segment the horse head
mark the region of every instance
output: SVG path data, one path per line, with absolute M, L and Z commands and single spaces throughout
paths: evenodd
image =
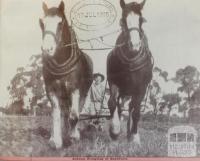
M 63 0 L 58 7 L 49 8 L 44 2 L 43 5 L 44 17 L 39 21 L 42 32 L 42 37 L 43 43 L 41 48 L 43 53 L 42 58 L 43 67 L 42 70 L 44 81 L 47 98 L 48 98 L 52 108 L 52 120 L 51 137 L 49 141 L 50 146 L 58 149 L 62 147 L 64 143 L 64 139 L 71 139 L 71 141 L 80 139 L 80 132 L 77 126 L 76 126 L 79 118 L 79 114 L 81 109 L 84 105 L 86 99 L 87 93 L 92 83 L 92 78 L 93 68 L 92 61 L 89 56 L 88 56 L 79 49 L 75 34 L 72 28 L 68 24 L 65 14 L 64 10 L 65 6 Z
M 43 5 L 44 17 L 40 19 L 39 18 L 40 27 L 42 31 L 42 40 L 43 40 L 41 48 L 43 52 L 51 56 L 52 56 L 66 44 L 70 43 L 71 37 L 70 39 L 69 26 L 67 20 L 65 16 L 64 10 L 65 8 L 64 3 L 62 0 L 60 4 L 56 9 L 56 7 L 48 8 L 48 6 L 43 1 Z
M 144 35 L 143 33 L 142 24 L 146 21 L 142 15 L 142 10 L 145 4 L 146 0 L 144 0 L 141 3 L 133 2 L 126 4 L 124 0 L 120 0 L 120 5 L 122 9 L 122 16 L 121 23 L 122 29 L 124 33 L 127 37 L 128 45 L 129 43 L 129 48 L 134 51 L 138 51 L 139 50 L 141 45 L 141 41 Z

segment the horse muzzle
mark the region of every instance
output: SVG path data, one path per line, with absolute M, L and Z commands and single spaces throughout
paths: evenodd
M 49 49 L 47 48 L 43 48 L 45 47 L 41 46 L 41 50 L 44 55 L 46 55 L 53 56 L 55 52 L 55 49 L 53 47 Z

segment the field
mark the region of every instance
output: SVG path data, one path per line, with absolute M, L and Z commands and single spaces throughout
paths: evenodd
M 80 122 L 79 125 L 81 128 L 81 141 L 70 144 L 61 149 L 57 150 L 51 148 L 48 144 L 48 140 L 50 136 L 50 127 L 51 121 L 50 117 L 21 117 L 13 116 L 7 117 L 0 117 L 0 156 L 23 156 L 32 157 L 30 156 L 39 157 L 52 157 L 58 156 L 62 157 L 71 156 L 122 156 L 143 157 L 141 156 L 150 157 L 158 157 L 167 156 L 167 131 L 169 127 L 173 126 L 173 124 L 156 123 L 148 122 L 139 122 L 139 130 L 141 141 L 142 146 L 140 148 L 132 142 L 127 142 L 126 137 L 126 125 L 124 120 L 122 123 L 122 133 L 117 141 L 112 141 L 109 136 L 108 131 L 108 120 L 103 120 L 102 126 L 101 130 L 92 126 L 88 126 L 88 122 Z M 200 157 L 200 138 L 198 135 L 197 143 L 197 153 Z M 200 126 L 196 125 L 192 125 L 198 130 L 198 134 L 200 133 Z

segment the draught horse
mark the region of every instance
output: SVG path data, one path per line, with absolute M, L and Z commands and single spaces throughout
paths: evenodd
M 77 127 L 77 123 L 79 118 L 79 114 L 81 109 L 84 105 L 87 94 L 93 80 L 93 65 L 90 57 L 85 54 L 79 49 L 73 29 L 69 26 L 64 11 L 64 2 L 62 1 L 58 7 L 48 8 L 44 2 L 43 5 L 44 17 L 41 19 L 39 21 L 42 32 L 42 38 L 43 42 L 41 47 L 43 54 L 43 74 L 47 96 L 51 104 L 52 108 L 52 115 L 53 125 L 51 131 L 50 145 L 58 149 L 62 147 L 68 137 L 65 136 L 70 136 L 70 139 L 78 140 L 80 137 L 80 133 Z
M 140 145 L 140 139 L 137 128 L 140 115 L 140 106 L 146 92 L 148 84 L 149 84 L 152 78 L 152 70 L 153 66 L 151 53 L 148 47 L 147 39 L 142 28 L 142 24 L 145 20 L 142 15 L 142 10 L 146 0 L 141 3 L 132 2 L 132 3 L 125 4 L 124 0 L 120 0 L 120 4 L 122 9 L 122 14 L 121 23 L 122 31 L 118 38 L 116 42 L 116 46 L 109 54 L 107 58 L 107 77 L 110 89 L 111 95 L 108 102 L 108 106 L 110 110 L 111 115 L 110 134 L 111 138 L 115 139 L 119 136 L 121 128 L 120 127 L 120 121 L 121 111 L 120 102 L 127 96 L 132 97 L 129 105 L 129 115 L 127 125 L 127 136 L 128 140 L 132 140 Z

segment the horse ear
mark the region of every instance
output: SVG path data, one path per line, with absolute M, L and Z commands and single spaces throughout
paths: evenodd
M 122 9 L 125 7 L 125 4 L 124 0 L 120 0 L 120 5 Z
M 60 12 L 64 13 L 65 6 L 63 1 L 61 1 L 59 7 L 58 8 Z
M 48 8 L 45 2 L 43 2 L 43 7 L 42 5 L 44 13 L 46 14 L 48 10 Z
M 143 17 L 142 18 L 142 22 L 145 23 L 148 21 Z
M 39 23 L 42 30 L 44 30 L 44 25 L 41 18 L 40 20 L 39 18 Z
M 144 1 L 140 3 L 140 9 L 144 9 L 143 8 L 146 2 L 146 0 L 142 0 Z

